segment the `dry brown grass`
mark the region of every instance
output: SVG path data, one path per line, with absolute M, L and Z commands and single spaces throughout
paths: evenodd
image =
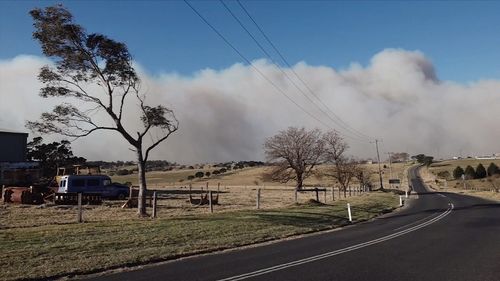
M 500 201 L 500 193 L 494 190 L 494 185 L 487 179 L 482 179 L 466 180 L 465 183 L 461 180 L 446 180 L 437 176 L 438 172 L 447 171 L 452 174 L 454 169 L 458 166 L 465 168 L 468 164 L 475 168 L 480 162 L 486 169 L 491 162 L 500 165 L 500 160 L 487 160 L 465 159 L 460 160 L 449 160 L 433 164 L 428 168 L 422 168 L 421 173 L 422 177 L 427 185 L 434 189 L 439 191 L 459 193 L 483 198 L 496 201 Z M 497 187 L 500 187 L 500 178 L 496 177 L 489 177 Z

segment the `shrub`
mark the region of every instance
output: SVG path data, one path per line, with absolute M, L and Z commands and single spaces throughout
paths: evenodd
M 481 179 L 486 177 L 486 170 L 482 164 L 480 163 L 476 168 L 476 175 L 475 173 L 476 177 L 475 178 Z
M 446 179 L 448 179 L 452 176 L 451 175 L 449 171 L 441 171 L 437 174 L 438 176 L 438 177 Z
M 195 176 L 195 177 L 202 178 L 204 175 L 205 174 L 201 171 L 200 171 L 196 173 Z
M 192 180 L 196 177 L 194 175 L 190 175 L 187 177 L 188 180 Z
M 490 164 L 487 169 L 488 175 L 491 176 L 495 175 L 496 174 L 500 174 L 500 170 L 498 166 L 494 163 L 490 163 Z
M 469 165 L 468 165 L 465 170 L 464 175 L 465 173 L 465 178 L 468 179 L 472 179 L 476 178 L 476 173 L 474 169 L 474 168 Z
M 206 177 L 210 177 L 211 174 L 208 170 L 206 173 L 205 171 L 205 175 Z
M 129 170 L 125 169 L 121 169 L 121 170 L 116 171 L 116 174 L 120 176 L 125 175 L 127 175 L 131 173 Z
M 221 172 L 219 173 L 223 173 L 227 172 L 227 169 L 226 168 L 223 168 L 219 170 Z
M 213 175 L 219 175 L 220 174 L 219 170 L 214 170 L 213 173 Z
M 458 166 L 454 169 L 453 173 L 453 177 L 456 179 L 460 179 L 463 174 L 464 174 L 464 169 L 459 166 Z

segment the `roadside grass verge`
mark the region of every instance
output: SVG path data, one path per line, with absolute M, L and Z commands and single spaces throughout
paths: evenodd
M 339 227 L 349 224 L 347 219 L 346 200 L 339 200 L 332 204 L 310 203 L 291 205 L 287 208 L 263 210 L 244 210 L 210 214 L 202 214 L 152 220 L 141 220 L 137 219 L 101 221 L 79 224 L 51 224 L 25 227 L 0 229 L 0 280 L 53 278 L 71 275 L 93 273 L 105 270 L 167 260 L 194 254 L 226 249 Z M 374 192 L 356 197 L 349 198 L 354 222 L 364 221 L 395 209 L 398 204 L 397 196 L 389 192 Z

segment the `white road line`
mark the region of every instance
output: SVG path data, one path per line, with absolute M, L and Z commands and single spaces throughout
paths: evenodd
M 251 272 L 218 280 L 221 281 L 233 281 L 242 280 L 277 271 L 296 266 L 312 262 L 345 253 L 359 249 L 393 239 L 400 236 L 413 232 L 419 229 L 434 223 L 442 219 L 451 213 L 454 208 L 454 204 L 450 203 L 450 207 L 446 211 L 435 217 L 427 221 L 420 224 L 398 232 L 376 239 L 354 245 L 341 249 L 310 257 L 274 266 Z

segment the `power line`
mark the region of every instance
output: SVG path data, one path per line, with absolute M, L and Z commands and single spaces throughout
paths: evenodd
M 308 94 L 302 90 L 284 70 L 276 63 L 272 57 L 262 45 L 233 12 L 226 4 L 223 0 L 219 0 L 219 1 L 229 13 L 238 23 L 242 29 L 246 32 L 257 45 L 260 49 L 268 58 L 273 65 L 275 67 L 282 73 L 301 94 L 310 102 L 322 113 L 330 119 L 334 123 L 345 129 L 349 133 L 356 137 L 354 137 L 343 134 L 347 137 L 354 139 L 359 138 L 356 140 L 363 141 L 365 137 L 355 133 L 351 132 L 341 124 L 340 124 L 319 106 L 317 104 L 314 100 L 310 98 Z M 289 68 L 293 71 L 291 67 Z
M 192 6 L 187 0 L 183 0 L 203 21 L 206 24 L 229 46 L 246 62 L 258 73 L 276 89 L 280 93 L 304 112 L 311 117 L 326 127 L 330 127 L 329 126 L 306 110 L 306 109 L 296 102 L 290 97 L 280 88 L 269 78 L 256 67 L 252 64 L 250 60 L 248 59 L 232 44 L 204 17 L 199 13 L 197 9 Z
M 266 40 L 292 72 L 296 77 L 315 98 L 333 115 L 336 120 L 344 125 L 339 125 L 349 131 L 357 135 L 363 137 L 361 138 L 373 139 L 373 138 L 357 130 L 351 126 L 331 110 L 314 92 L 304 80 L 299 76 L 273 42 L 269 38 L 264 31 L 251 15 L 248 11 L 239 0 L 235 0 L 250 19 L 254 24 Z M 334 123 L 338 124 L 337 122 Z

